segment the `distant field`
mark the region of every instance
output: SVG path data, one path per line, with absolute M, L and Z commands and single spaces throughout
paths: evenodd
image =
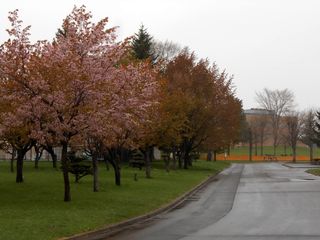
M 247 146 L 244 146 L 240 147 L 235 147 L 231 149 L 230 154 L 226 159 L 224 154 L 218 154 L 217 159 L 220 160 L 235 160 L 248 161 L 249 159 L 249 147 Z M 276 159 L 280 161 L 292 161 L 292 151 L 290 147 L 278 146 L 276 150 Z M 261 161 L 266 160 L 265 155 L 273 155 L 273 147 L 271 146 L 265 146 L 263 149 L 263 156 L 261 156 L 261 154 L 260 147 L 257 148 L 257 156 L 255 153 L 255 149 L 253 146 L 253 153 L 252 151 L 253 160 L 256 161 Z M 297 149 L 297 160 L 300 161 L 309 161 L 309 150 L 307 147 L 303 147 L 299 146 Z M 316 148 L 315 150 L 314 148 L 314 158 L 320 158 L 320 149 Z M 206 160 L 206 154 L 202 154 L 201 158 Z
M 249 149 L 247 146 L 244 146 L 240 147 L 235 147 L 231 149 L 230 155 L 248 155 L 249 153 Z M 285 155 L 292 155 L 292 151 L 290 147 L 286 147 L 286 150 L 284 146 L 278 146 L 276 150 L 278 156 Z M 297 150 L 297 155 L 300 156 L 309 156 L 309 149 L 306 147 L 298 147 Z M 265 146 L 263 149 L 263 153 L 266 154 L 273 154 L 273 147 L 271 146 Z M 320 149 L 318 148 L 316 149 L 314 149 L 314 157 L 320 157 Z M 258 155 L 260 155 L 260 147 L 258 147 Z M 253 155 L 255 155 L 255 148 L 253 148 Z

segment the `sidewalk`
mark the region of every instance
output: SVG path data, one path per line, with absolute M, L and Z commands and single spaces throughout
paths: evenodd
M 320 165 L 313 165 L 309 163 L 285 163 L 281 165 L 291 168 L 307 168 L 305 169 L 314 168 L 320 168 Z

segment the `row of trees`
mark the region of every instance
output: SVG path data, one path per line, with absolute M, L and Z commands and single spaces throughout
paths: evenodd
M 264 144 L 267 139 L 272 139 L 272 143 L 274 151 L 273 154 L 277 155 L 277 148 L 280 144 L 291 147 L 292 151 L 293 161 L 296 162 L 297 150 L 297 145 L 299 142 L 308 146 L 310 154 L 310 161 L 313 161 L 313 146 L 320 143 L 320 130 L 319 125 L 320 117 L 315 110 L 297 111 L 295 108 L 294 94 L 288 89 L 280 90 L 275 90 L 265 89 L 262 91 L 257 93 L 257 102 L 263 111 L 255 116 L 251 117 L 246 127 L 247 131 L 247 140 L 250 136 L 251 143 L 254 147 L 255 151 L 255 155 L 258 155 L 258 144 L 260 147 L 260 155 L 263 155 L 263 148 Z
M 210 65 L 208 60 L 197 60 L 194 54 L 185 49 L 179 49 L 176 44 L 155 42 L 143 26 L 134 37 L 120 42 L 116 41 L 115 28 L 107 28 L 107 17 L 96 23 L 91 22 L 92 16 L 84 6 L 75 9 L 65 18 L 53 41 L 39 41 L 32 44 L 29 39 L 30 26 L 23 28 L 18 16 L 18 11 L 11 12 L 9 16 L 11 27 L 8 31 L 10 38 L 0 46 L 0 136 L 4 147 L 16 151 L 17 159 L 16 182 L 23 182 L 23 160 L 27 151 L 33 148 L 43 148 L 51 154 L 54 166 L 56 166 L 56 155 L 53 150 L 57 146 L 62 147 L 61 166 L 64 183 L 64 201 L 71 201 L 69 176 L 70 168 L 70 161 L 68 157 L 68 148 L 76 148 L 89 153 L 92 159 L 93 177 L 93 190 L 98 192 L 98 158 L 102 156 L 112 165 L 115 175 L 115 184 L 121 185 L 120 163 L 124 156 L 124 152 L 139 149 L 144 155 L 147 178 L 151 177 L 152 148 L 156 146 L 173 155 L 172 168 L 181 167 L 187 168 L 192 165 L 191 152 L 198 148 L 214 150 L 224 148 L 238 139 L 241 110 L 241 102 L 235 95 L 232 79 L 225 71 L 220 72 L 215 64 Z

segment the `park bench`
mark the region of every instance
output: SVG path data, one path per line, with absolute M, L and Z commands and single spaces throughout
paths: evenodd
M 320 165 L 320 158 L 315 158 L 312 160 L 312 164 L 316 165 Z
M 265 154 L 264 156 L 264 160 L 271 161 L 277 161 L 277 157 L 274 155 L 269 154 Z

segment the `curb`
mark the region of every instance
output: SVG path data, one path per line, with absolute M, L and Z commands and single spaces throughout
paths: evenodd
M 296 164 L 295 166 L 291 166 L 286 163 L 282 164 L 282 166 L 284 166 L 288 168 L 295 169 L 309 169 L 320 168 L 320 165 L 312 165 L 308 166 L 304 165 L 305 166 L 299 166 L 299 163 L 294 163 Z
M 177 198 L 170 203 L 164 206 L 150 212 L 146 214 L 123 221 L 119 223 L 113 224 L 105 227 L 101 229 L 95 230 L 90 231 L 78 234 L 68 237 L 60 238 L 60 240 L 101 240 L 114 235 L 120 232 L 128 229 L 132 227 L 136 224 L 151 220 L 154 217 L 167 212 L 176 208 L 184 203 L 187 198 L 191 196 L 207 186 L 212 182 L 217 180 L 217 175 L 221 172 L 218 172 L 204 180 L 197 185 L 189 191 L 185 193 L 181 196 Z

